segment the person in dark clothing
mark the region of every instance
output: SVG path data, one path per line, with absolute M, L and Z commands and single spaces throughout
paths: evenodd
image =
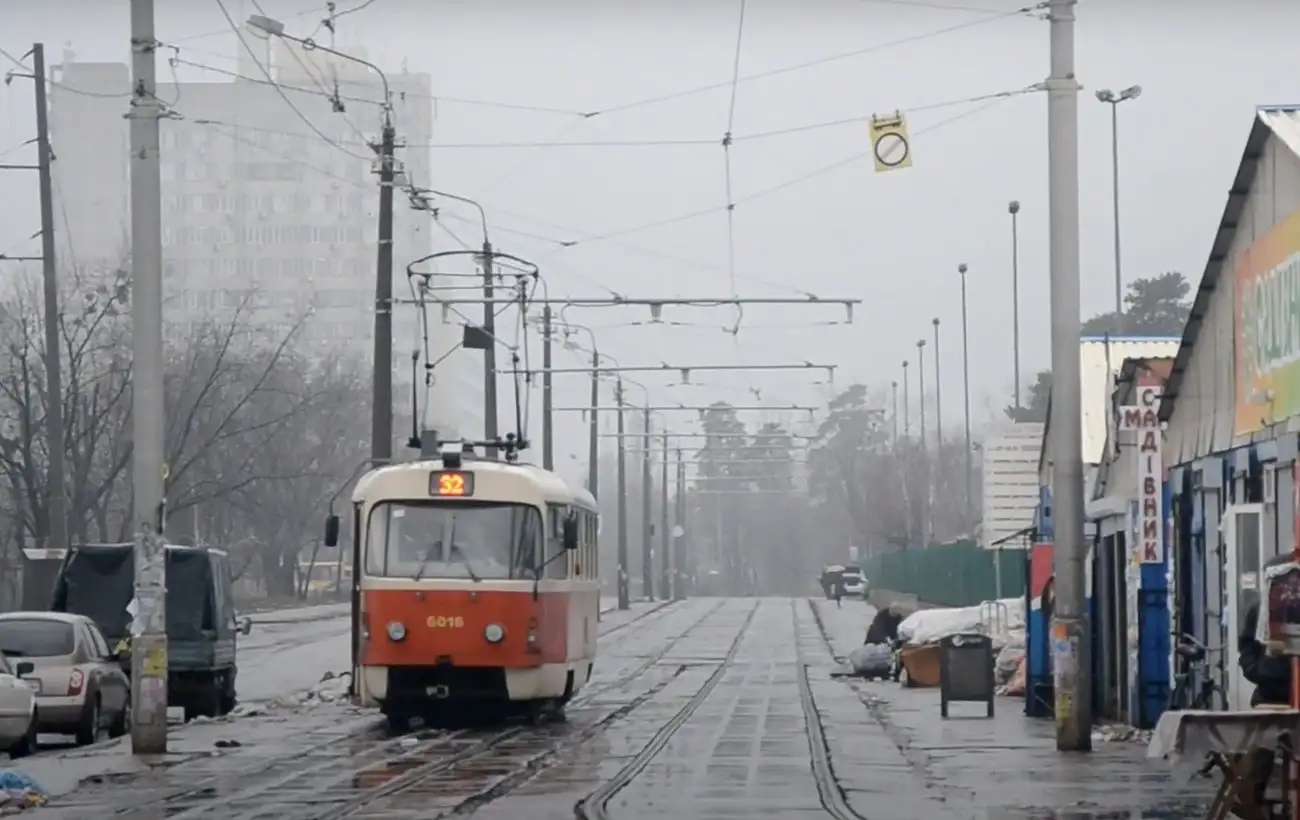
M 868 628 L 864 644 L 893 644 L 898 636 L 898 627 L 904 619 L 901 615 L 894 611 L 893 607 L 887 607 L 878 611 Z
M 1264 705 L 1291 705 L 1292 657 L 1270 655 L 1258 636 L 1259 619 L 1261 615 L 1261 603 L 1257 601 L 1247 610 L 1238 639 L 1238 661 L 1244 678 L 1255 686 L 1250 702 L 1252 707 Z M 1263 807 L 1269 780 L 1273 771 L 1276 752 L 1272 749 L 1255 749 L 1251 754 L 1251 778 L 1254 782 L 1255 806 Z M 1292 560 L 1289 554 L 1266 562 L 1265 567 Z M 1285 735 L 1279 740 L 1283 744 L 1290 744 L 1290 737 Z

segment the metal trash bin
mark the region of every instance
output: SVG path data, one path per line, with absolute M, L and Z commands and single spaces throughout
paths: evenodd
M 987 717 L 993 718 L 995 709 L 994 702 L 996 693 L 993 646 L 990 637 L 980 634 L 959 634 L 946 637 L 940 641 L 940 682 L 941 714 L 944 719 L 949 718 L 949 703 L 954 702 L 984 702 L 987 707 Z

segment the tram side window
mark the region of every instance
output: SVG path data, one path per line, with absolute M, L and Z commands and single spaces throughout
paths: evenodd
M 568 508 L 563 505 L 548 505 L 548 522 L 546 544 L 545 559 L 548 563 L 544 575 L 548 579 L 564 579 L 570 575 L 570 567 L 574 556 L 565 554 L 563 542 L 563 523 L 568 513 Z
M 594 514 L 588 513 L 585 517 L 585 549 L 587 557 L 584 567 L 586 578 L 593 579 L 598 578 L 598 517 Z

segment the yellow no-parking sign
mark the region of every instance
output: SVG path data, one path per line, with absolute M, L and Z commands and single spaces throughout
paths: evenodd
M 905 118 L 899 111 L 884 117 L 873 116 L 870 125 L 870 135 L 876 172 L 883 172 L 903 169 L 912 167 L 912 158 L 907 126 Z

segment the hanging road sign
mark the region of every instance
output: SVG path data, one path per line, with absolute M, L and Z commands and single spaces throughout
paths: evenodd
M 869 126 L 876 171 L 881 172 L 910 168 L 912 163 L 906 119 L 900 112 L 895 112 L 892 116 L 880 117 L 873 116 Z

